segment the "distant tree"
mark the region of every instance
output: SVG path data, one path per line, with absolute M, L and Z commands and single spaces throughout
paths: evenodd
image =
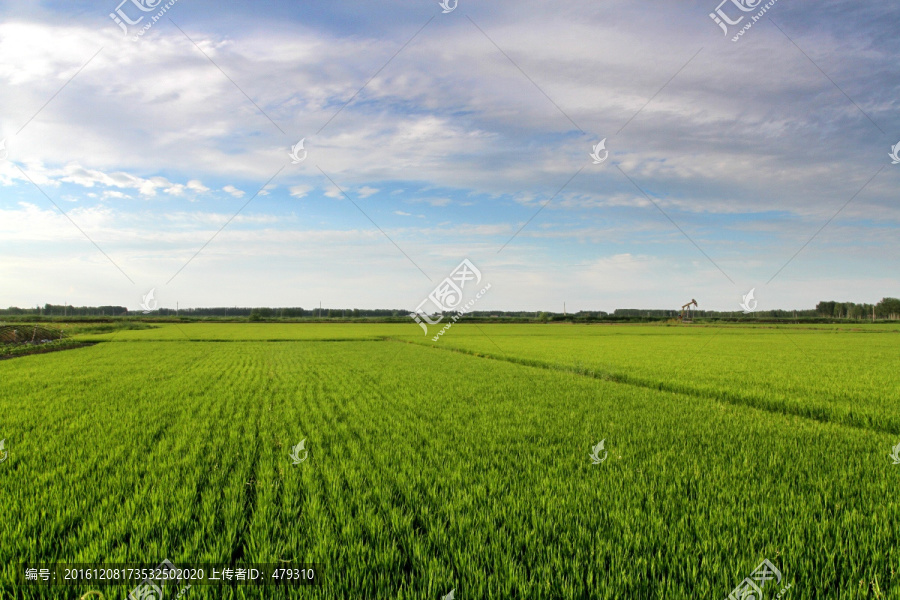
M 900 318 L 900 299 L 894 298 L 884 298 L 876 305 L 875 309 L 878 316 L 894 320 Z
M 821 301 L 816 306 L 816 311 L 819 315 L 828 317 L 832 317 L 834 315 L 835 305 L 835 301 Z

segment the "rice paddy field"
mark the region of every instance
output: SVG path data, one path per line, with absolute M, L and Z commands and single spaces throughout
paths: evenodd
M 414 324 L 162 324 L 153 328 L 79 334 L 75 339 L 96 344 L 71 350 L 0 360 L 0 435 L 9 456 L 0 464 L 0 598 L 126 599 L 134 585 L 41 585 L 23 582 L 24 563 L 157 564 L 168 558 L 176 566 L 206 564 L 315 565 L 317 586 L 166 586 L 166 598 L 435 599 L 582 599 L 651 599 L 725 598 L 767 558 L 781 577 L 758 581 L 764 599 L 900 599 L 900 466 L 889 456 L 900 441 L 900 330 L 891 325 L 834 326 L 476 325 L 459 322 L 435 342 Z M 294 461 L 301 440 L 306 459 Z

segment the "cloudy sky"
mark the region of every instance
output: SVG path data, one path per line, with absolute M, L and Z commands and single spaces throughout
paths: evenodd
M 760 308 L 807 308 L 824 299 L 870 302 L 898 294 L 899 168 L 888 155 L 900 140 L 900 4 L 889 2 L 777 0 L 755 23 L 751 19 L 767 6 L 758 0 L 696 1 L 461 1 L 447 13 L 436 0 L 353 2 L 158 0 L 6 0 L 0 7 L 0 288 L 0 306 L 117 304 L 136 309 L 151 288 L 162 306 L 316 306 L 414 309 L 465 257 L 478 267 L 491 287 L 478 309 L 572 311 L 678 307 L 693 297 L 707 309 L 738 310 L 742 295 L 754 287 Z M 730 21 L 727 35 L 709 15 L 717 9 Z

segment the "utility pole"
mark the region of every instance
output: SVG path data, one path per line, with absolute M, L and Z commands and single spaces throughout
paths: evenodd
M 563 313 L 565 318 L 566 314 L 566 305 L 564 301 L 564 311 Z

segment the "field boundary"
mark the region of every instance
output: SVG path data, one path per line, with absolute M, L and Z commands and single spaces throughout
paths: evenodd
M 208 343 L 287 343 L 338 342 L 379 342 L 384 340 L 379 337 L 359 338 L 349 338 L 321 339 L 317 338 L 301 339 L 220 339 L 188 338 L 154 339 L 132 339 L 102 340 L 88 337 L 94 334 L 86 334 L 87 339 L 84 343 L 96 344 L 99 343 L 183 343 L 187 342 Z
M 384 337 L 384 341 L 403 343 L 449 352 L 455 352 L 479 358 L 501 361 L 524 366 L 567 373 L 620 384 L 714 400 L 737 406 L 745 406 L 783 415 L 801 417 L 819 422 L 840 425 L 875 432 L 895 435 L 900 432 L 900 423 L 897 419 L 881 422 L 875 422 L 863 415 L 850 413 L 844 414 L 836 413 L 824 407 L 798 406 L 787 405 L 752 395 L 744 395 L 723 391 L 714 392 L 690 386 L 673 384 L 662 381 L 644 379 L 620 373 L 555 364 L 533 359 L 496 355 L 457 348 Z
M 78 341 L 69 343 L 57 345 L 37 346 L 30 347 L 24 351 L 0 355 L 0 360 L 9 360 L 22 357 L 61 351 L 72 350 L 96 345 L 99 342 L 81 342 Z

